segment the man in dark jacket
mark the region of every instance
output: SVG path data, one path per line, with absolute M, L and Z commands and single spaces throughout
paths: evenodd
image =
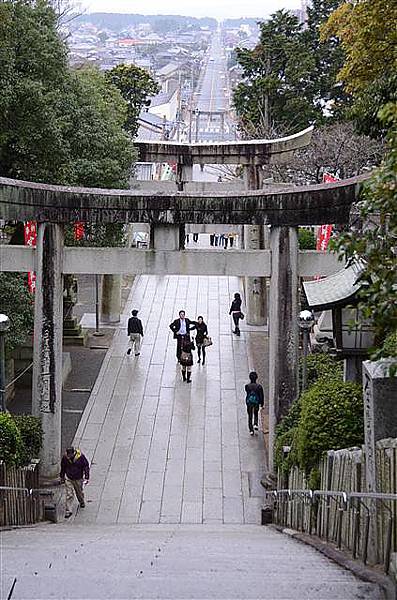
M 181 310 L 179 313 L 179 318 L 174 320 L 169 326 L 173 333 L 173 337 L 177 340 L 177 346 L 176 355 L 179 362 L 181 354 L 181 348 L 183 337 L 186 335 L 190 335 L 190 331 L 195 328 L 195 324 L 188 319 L 185 315 L 185 311 Z
M 252 437 L 254 434 L 254 430 L 258 431 L 258 419 L 259 407 L 263 407 L 264 403 L 264 393 L 262 385 L 257 383 L 258 374 L 253 370 L 249 375 L 250 383 L 245 385 L 247 411 L 248 415 L 248 428 Z
M 141 320 L 137 318 L 138 310 L 134 309 L 132 312 L 132 317 L 130 317 L 128 321 L 127 334 L 129 336 L 130 340 L 131 347 L 126 351 L 129 356 L 133 348 L 134 348 L 135 357 L 140 355 L 141 342 L 143 335 L 143 328 Z
M 85 507 L 84 493 L 83 488 L 83 477 L 86 484 L 89 480 L 89 464 L 86 458 L 81 452 L 80 450 L 71 447 L 66 449 L 64 456 L 62 458 L 60 475 L 61 483 L 65 483 L 66 489 L 66 503 L 65 518 L 69 518 L 72 513 L 72 507 L 75 494 L 82 509 Z

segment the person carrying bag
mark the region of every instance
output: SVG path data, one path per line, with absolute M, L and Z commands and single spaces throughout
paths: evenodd
M 206 359 L 206 347 L 212 345 L 212 341 L 208 334 L 208 329 L 206 324 L 204 321 L 202 316 L 198 316 L 197 320 L 195 323 L 196 332 L 196 337 L 195 339 L 197 347 L 198 357 L 198 363 L 201 363 L 201 356 L 202 354 L 202 363 L 204 366 Z
M 179 360 L 181 367 L 182 378 L 184 382 L 191 383 L 191 373 L 193 362 L 193 356 L 192 352 L 195 348 L 194 344 L 190 339 L 189 335 L 184 335 L 181 341 L 181 352 Z

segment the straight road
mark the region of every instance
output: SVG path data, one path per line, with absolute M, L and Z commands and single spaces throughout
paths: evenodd
M 195 109 L 199 116 L 194 117 L 193 139 L 203 142 L 208 141 L 223 141 L 232 140 L 235 138 L 233 126 L 228 115 L 230 104 L 230 93 L 228 80 L 227 57 L 223 44 L 221 30 L 218 30 L 214 36 L 208 51 L 204 71 L 196 95 Z

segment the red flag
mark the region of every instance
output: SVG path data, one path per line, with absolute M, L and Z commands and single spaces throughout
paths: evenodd
M 74 223 L 74 239 L 77 241 L 83 239 L 84 235 L 84 223 L 82 222 L 78 222 Z
M 317 239 L 316 250 L 320 251 L 324 251 L 327 249 L 328 243 L 332 233 L 333 227 L 333 225 L 321 225 L 318 230 L 317 237 Z
M 37 232 L 36 222 L 32 221 L 24 223 L 24 239 L 25 245 L 29 246 L 34 247 L 36 246 Z M 35 293 L 36 283 L 36 276 L 35 272 L 28 272 L 28 286 L 31 293 Z
M 323 225 L 319 227 L 317 234 L 317 239 L 316 250 L 321 251 L 325 251 L 327 248 L 329 240 L 332 234 L 333 229 L 333 225 L 327 224 L 329 225 Z M 327 172 L 323 172 L 323 183 L 332 183 L 338 181 L 339 179 L 333 175 Z
M 323 175 L 323 183 L 330 183 L 335 182 L 339 180 L 340 179 L 329 173 L 325 172 L 324 172 Z

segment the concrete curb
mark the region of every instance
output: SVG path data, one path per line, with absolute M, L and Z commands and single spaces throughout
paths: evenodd
M 367 566 L 358 560 L 354 560 L 333 546 L 324 542 L 317 537 L 302 533 L 295 530 L 284 527 L 274 524 L 268 526 L 277 531 L 312 547 L 342 567 L 351 572 L 360 579 L 366 582 L 373 583 L 379 586 L 384 596 L 385 600 L 397 600 L 397 590 L 396 586 L 390 578 Z

